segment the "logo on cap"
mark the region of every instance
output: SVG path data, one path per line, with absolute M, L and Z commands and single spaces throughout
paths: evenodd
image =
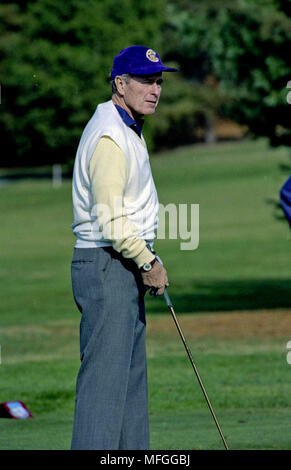
M 157 53 L 151 49 L 148 49 L 146 53 L 146 57 L 151 61 L 154 62 L 159 62 L 159 58 L 157 57 Z

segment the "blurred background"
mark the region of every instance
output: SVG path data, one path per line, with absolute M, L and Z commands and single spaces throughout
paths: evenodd
M 161 203 L 200 204 L 199 247 L 193 252 L 180 250 L 180 240 L 157 240 L 156 247 L 168 270 L 170 282 L 169 291 L 194 354 L 198 356 L 198 366 L 225 435 L 232 449 L 291 449 L 290 372 L 287 343 L 291 340 L 290 253 L 290 229 L 280 205 L 279 191 L 291 173 L 290 148 L 291 73 L 290 52 L 291 26 L 291 2 L 287 0 L 206 0 L 202 2 L 190 0 L 119 0 L 72 0 L 68 2 L 40 1 L 2 2 L 0 6 L 1 96 L 0 131 L 2 147 L 0 159 L 0 288 L 1 292 L 0 341 L 1 348 L 0 401 L 23 400 L 35 417 L 27 420 L 0 419 L 0 449 L 69 449 L 74 406 L 75 378 L 79 365 L 78 325 L 80 317 L 72 298 L 70 279 L 70 264 L 74 241 L 70 226 L 72 222 L 71 179 L 74 158 L 82 131 L 99 103 L 111 99 L 111 89 L 107 80 L 114 56 L 122 49 L 134 44 L 144 45 L 158 51 L 165 64 L 179 67 L 179 73 L 165 75 L 161 99 L 156 114 L 145 119 L 144 134 L 150 151 L 152 168 Z M 153 449 L 216 449 L 222 446 L 163 300 L 147 297 L 151 441 Z
M 180 74 L 168 74 L 158 114 L 153 119 L 149 119 L 146 131 L 147 139 L 152 150 L 164 149 L 187 143 L 206 142 L 242 137 L 247 133 L 257 136 L 266 136 L 272 145 L 291 145 L 289 110 L 286 101 L 286 88 L 290 75 L 289 44 L 291 32 L 290 1 L 218 1 L 164 0 L 137 2 L 133 0 L 124 0 L 117 6 L 113 0 L 91 1 L 73 0 L 64 4 L 51 0 L 1 3 L 1 19 L 1 140 L 11 150 L 1 155 L 1 167 L 15 167 L 58 163 L 67 164 L 72 162 L 83 127 L 98 103 L 110 99 L 111 91 L 106 79 L 111 71 L 113 57 L 122 49 L 131 44 L 141 44 L 158 50 L 164 62 L 178 64 Z

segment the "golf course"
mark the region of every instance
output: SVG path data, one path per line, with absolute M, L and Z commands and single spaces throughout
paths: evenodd
M 161 204 L 199 204 L 199 244 L 196 250 L 180 250 L 181 239 L 156 239 L 155 248 L 167 270 L 170 284 L 168 291 L 208 395 L 230 450 L 291 450 L 291 365 L 287 360 L 287 344 L 291 339 L 291 231 L 278 206 L 280 188 L 289 176 L 290 155 L 285 147 L 271 148 L 265 139 L 247 140 L 188 146 L 151 155 L 152 171 Z M 0 402 L 20 400 L 25 404 L 34 417 L 27 420 L 0 418 L 0 450 L 65 450 L 70 448 L 74 408 L 76 375 L 79 367 L 79 330 L 80 314 L 74 303 L 71 287 L 70 264 L 75 240 L 70 226 L 72 222 L 71 179 L 64 178 L 60 187 L 53 187 L 51 178 L 30 177 L 5 179 L 10 173 L 3 169 L 0 173 L 0 279 L 1 298 L 0 333 L 1 358 L 0 373 Z M 198 450 L 223 450 L 224 447 L 163 296 L 155 297 L 147 295 L 147 345 L 151 449 Z

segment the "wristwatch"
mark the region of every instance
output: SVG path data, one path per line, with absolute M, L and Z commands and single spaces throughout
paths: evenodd
M 151 262 L 144 263 L 144 264 L 141 268 L 142 271 L 147 272 L 151 270 L 155 262 L 157 261 L 155 257 Z

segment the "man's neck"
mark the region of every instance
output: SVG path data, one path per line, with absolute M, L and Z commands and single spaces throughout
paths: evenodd
M 126 105 L 122 97 L 117 94 L 115 94 L 112 96 L 112 100 L 114 104 L 119 106 L 125 110 L 133 120 L 138 121 L 143 117 L 143 116 L 136 113 Z

